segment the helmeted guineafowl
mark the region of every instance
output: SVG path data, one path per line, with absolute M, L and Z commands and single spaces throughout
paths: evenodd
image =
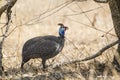
M 59 32 L 59 36 L 57 36 L 59 37 L 50 35 L 46 36 L 41 36 L 33 38 L 27 41 L 24 45 L 22 51 L 22 58 L 21 69 L 23 69 L 23 65 L 31 59 L 36 58 L 41 58 L 42 60 L 43 69 L 44 68 L 46 68 L 45 64 L 47 59 L 54 57 L 63 49 L 65 40 L 65 31 L 69 28 L 65 26 L 61 23 L 57 24 L 60 25 Z

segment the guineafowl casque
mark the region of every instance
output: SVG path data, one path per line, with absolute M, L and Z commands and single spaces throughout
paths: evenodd
M 59 37 L 50 35 L 46 36 L 41 36 L 33 38 L 27 41 L 24 45 L 22 51 L 22 58 L 21 69 L 23 69 L 23 65 L 31 59 L 37 58 L 41 58 L 42 60 L 43 69 L 47 68 L 46 67 L 46 60 L 50 58 L 54 57 L 63 49 L 65 40 L 65 31 L 69 28 L 65 26 L 61 23 L 57 24 L 60 26 L 59 31 L 59 36 L 57 36 Z

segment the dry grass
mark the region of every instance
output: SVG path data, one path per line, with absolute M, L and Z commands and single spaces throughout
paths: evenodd
M 107 4 L 99 4 L 95 3 L 91 0 L 86 2 L 74 2 L 72 3 L 60 10 L 57 8 L 61 8 L 63 6 L 57 7 L 61 4 L 64 3 L 70 0 L 46 0 L 42 1 L 38 0 L 32 1 L 34 0 L 18 0 L 17 4 L 14 6 L 13 17 L 13 22 L 10 29 L 9 33 L 10 33 L 11 33 L 8 38 L 5 41 L 3 48 L 3 65 L 5 69 L 5 72 L 1 79 L 6 80 L 60 80 L 118 80 L 120 77 L 117 75 L 120 75 L 114 68 L 111 63 L 113 58 L 113 55 L 116 54 L 116 46 L 108 50 L 102 55 L 94 60 L 92 60 L 85 62 L 68 64 L 59 66 L 55 66 L 61 64 L 75 60 L 81 59 L 90 55 L 91 55 L 96 52 L 104 46 L 113 41 L 117 39 L 114 32 L 112 21 L 110 14 L 110 11 Z M 43 35 L 57 35 L 57 29 L 58 31 L 57 23 L 61 22 L 65 24 L 65 25 L 69 27 L 69 29 L 66 34 L 66 41 L 65 46 L 62 52 L 54 58 L 55 60 L 53 63 L 51 58 L 47 63 L 48 65 L 52 64 L 53 65 L 48 68 L 48 71 L 44 72 L 42 71 L 41 60 L 42 59 L 37 59 L 31 60 L 27 63 L 24 65 L 25 70 L 23 74 L 20 70 L 21 58 L 21 52 L 23 44 L 29 39 L 36 36 Z M 42 14 L 40 17 L 34 20 L 30 20 L 38 16 Z M 3 15 L 1 22 L 4 23 L 5 19 Z M 12 34 L 11 32 L 14 28 L 16 29 L 12 32 Z M 4 24 L 0 24 L 1 27 Z M 49 16 L 47 16 L 51 14 L 53 15 Z M 82 13 L 85 12 L 87 13 Z

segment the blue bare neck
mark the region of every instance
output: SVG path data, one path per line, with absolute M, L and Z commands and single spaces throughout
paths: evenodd
M 63 38 L 64 38 L 65 32 L 64 28 L 61 28 L 60 26 L 59 32 L 59 36 Z

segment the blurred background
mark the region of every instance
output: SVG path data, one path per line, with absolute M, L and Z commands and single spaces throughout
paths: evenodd
M 54 65 L 61 64 L 65 62 L 69 62 L 75 60 L 79 60 L 95 53 L 100 49 L 106 45 L 116 40 L 117 40 L 114 30 L 111 17 L 111 13 L 108 4 L 102 4 L 96 3 L 92 0 L 85 1 L 81 2 L 82 1 L 77 0 L 73 2 L 70 0 L 22 0 L 18 0 L 14 7 L 11 9 L 13 9 L 12 16 L 12 23 L 11 25 L 8 33 L 9 37 L 8 38 L 7 37 L 3 46 L 3 64 L 6 71 L 10 68 L 19 68 L 21 63 L 21 60 L 22 48 L 25 42 L 31 38 L 38 36 L 51 35 L 53 35 L 58 36 L 58 32 L 59 26 L 56 24 L 61 23 L 62 23 L 66 26 L 70 28 L 69 29 L 66 33 L 66 41 L 65 46 L 63 50 L 60 54 L 55 57 L 55 61 L 52 64 Z M 104 53 L 106 53 L 97 58 L 99 61 L 104 62 L 112 59 L 115 52 L 116 47 L 112 47 L 114 48 L 108 50 Z M 33 59 L 35 60 L 30 60 L 27 64 L 26 62 L 25 68 L 27 68 L 31 66 L 29 65 L 40 66 L 41 64 L 41 59 Z M 4 15 L 1 21 L 0 26 L 1 26 L 5 23 L 6 19 L 5 15 Z M 47 63 L 49 65 L 52 59 L 50 59 Z M 2 34 L 2 31 L 0 31 L 0 34 Z M 4 32 L 5 28 L 3 28 Z M 0 3 L 2 4 L 6 3 L 4 2 L 5 3 Z

